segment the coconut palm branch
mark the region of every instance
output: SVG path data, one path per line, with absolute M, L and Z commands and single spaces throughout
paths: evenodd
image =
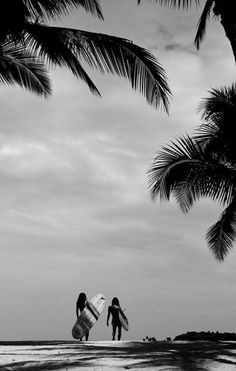
M 187 136 L 178 139 L 176 142 L 172 142 L 169 146 L 163 148 L 158 154 L 148 172 L 150 189 L 152 199 L 156 199 L 159 195 L 161 200 L 170 200 L 171 193 L 175 198 L 184 212 L 188 212 L 195 201 L 202 197 L 209 197 L 216 201 L 224 204 L 230 201 L 232 197 L 233 187 L 236 177 L 235 171 L 225 163 L 217 161 L 208 154 L 204 152 L 199 143 L 193 138 Z
M 195 138 L 205 146 L 205 151 L 211 152 L 216 157 L 224 157 L 232 163 L 236 163 L 236 152 L 234 136 L 235 129 L 234 126 L 234 119 L 236 116 L 236 85 L 233 84 L 229 87 L 225 87 L 218 89 L 212 89 L 208 98 L 203 99 L 199 107 L 199 112 L 202 112 L 202 119 L 204 122 L 197 131 Z
M 100 5 L 98 0 L 16 0 L 8 0 L 1 3 L 0 26 L 0 41 L 3 42 L 9 37 L 18 42 L 22 40 L 22 33 L 24 32 L 25 24 L 28 22 L 39 22 L 51 20 L 56 20 L 70 11 L 78 7 L 83 7 L 88 12 L 96 16 L 103 21 L 103 17 Z
M 40 63 L 38 59 L 31 55 L 21 46 L 17 45 L 13 43 L 6 43 L 1 45 L 0 52 L 0 81 L 5 84 L 9 85 L 14 84 L 18 84 L 19 86 L 24 88 L 39 95 L 46 97 L 51 93 L 51 87 L 49 78 L 46 70 L 44 64 Z
M 198 6 L 200 2 L 200 0 L 153 0 L 161 5 L 162 5 L 170 7 L 175 7 L 180 8 L 187 9 L 194 3 Z M 138 4 L 141 4 L 141 0 L 137 0 Z
M 0 44 L 6 41 L 11 42 L 20 43 L 31 55 L 33 54 L 48 65 L 52 64 L 62 67 L 64 66 L 70 69 L 74 75 L 83 80 L 94 94 L 99 95 L 101 94 L 82 65 L 82 62 L 88 63 L 89 67 L 96 68 L 102 72 L 111 73 L 125 78 L 129 80 L 133 89 L 138 90 L 144 95 L 148 103 L 156 107 L 162 107 L 168 113 L 169 98 L 171 94 L 166 78 L 164 70 L 152 54 L 146 50 L 134 44 L 129 40 L 108 35 L 101 34 L 72 29 L 48 26 L 45 22 L 46 17 L 55 19 L 57 17 L 71 9 L 71 7 L 82 6 L 102 19 L 102 15 L 98 0 L 21 0 L 13 4 L 11 0 L 8 6 L 12 5 L 13 10 L 16 3 L 19 10 L 15 18 L 11 19 L 1 23 L 0 19 Z M 4 18 L 4 12 L 1 12 L 0 18 Z
M 235 114 L 236 112 L 236 84 L 233 84 L 229 87 L 224 87 L 216 89 L 211 89 L 209 93 L 210 93 L 210 97 L 203 99 L 199 106 L 198 111 L 202 113 L 202 119 L 205 121 L 216 119 L 223 116 Z
M 96 16 L 101 19 L 103 19 L 102 11 L 98 0 L 25 0 L 21 0 L 28 12 L 30 17 L 34 19 L 38 17 L 42 19 L 54 19 L 58 18 L 62 15 L 66 14 L 78 7 L 82 7 L 88 12 Z
M 207 241 L 210 248 L 217 260 L 223 261 L 225 257 L 233 247 L 233 243 L 236 237 L 236 197 L 234 197 L 230 203 L 225 209 L 222 213 L 218 221 L 211 227 L 209 229 L 206 236 Z
M 203 160 L 202 155 L 201 148 L 197 146 L 190 137 L 179 138 L 176 142 L 172 142 L 169 146 L 164 147 L 158 154 L 148 172 L 150 192 L 153 200 L 159 195 L 161 200 L 169 200 L 172 193 L 178 184 L 183 182 L 186 177 L 186 173 L 190 173 L 194 160 L 197 162 Z
M 68 29 L 57 27 L 49 27 L 44 25 L 28 23 L 26 26 L 25 46 L 32 52 L 38 55 L 49 63 L 70 68 L 72 72 L 86 82 L 92 92 L 98 93 L 98 91 L 87 75 L 82 67 L 82 61 L 88 64 L 89 67 L 98 69 L 102 73 L 106 72 L 127 78 L 130 82 L 133 89 L 138 90 L 144 95 L 148 103 L 156 107 L 161 105 L 168 113 L 168 108 L 170 92 L 163 69 L 150 52 L 134 44 L 129 40 L 108 35 L 72 29 Z
M 83 8 L 88 12 L 96 16 L 101 19 L 103 19 L 102 11 L 98 0 L 17 0 L 17 4 L 15 0 L 9 0 L 1 3 L 1 12 L 5 19 L 5 24 L 11 24 L 11 19 L 6 19 L 7 11 L 11 10 L 15 8 L 19 12 L 17 15 L 20 19 L 31 20 L 36 18 L 45 19 L 56 19 L 63 15 L 67 14 L 71 11 L 79 7 Z
M 206 32 L 207 23 L 210 17 L 214 3 L 214 0 L 209 0 L 207 1 L 206 2 L 203 11 L 201 15 L 198 23 L 197 30 L 194 42 L 197 48 L 198 50 L 200 46 L 200 45 L 204 39 Z

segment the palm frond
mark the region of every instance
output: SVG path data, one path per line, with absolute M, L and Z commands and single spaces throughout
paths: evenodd
M 169 7 L 175 7 L 179 8 L 188 9 L 194 2 L 196 6 L 199 6 L 200 2 L 199 0 L 153 0 L 161 5 L 163 5 Z M 141 0 L 137 0 L 138 4 L 142 3 L 141 2 Z
M 228 87 L 224 87 L 217 89 L 212 89 L 209 91 L 210 97 L 202 99 L 197 111 L 202 112 L 202 120 L 207 121 L 216 119 L 219 117 L 232 115 L 232 111 L 236 112 L 236 85 L 235 83 Z
M 214 138 L 218 137 L 219 136 L 219 132 L 220 130 L 218 126 L 213 123 L 215 122 L 206 122 L 202 124 L 195 130 L 194 139 L 204 148 L 206 144 Z
M 46 58 L 53 63 L 67 65 L 73 72 L 73 67 L 76 66 L 75 59 L 78 61 L 83 60 L 91 67 L 107 73 L 115 74 L 119 76 L 127 78 L 131 83 L 132 88 L 141 92 L 145 97 L 148 103 L 156 107 L 161 105 L 168 113 L 169 98 L 171 94 L 166 78 L 164 70 L 157 61 L 153 55 L 146 50 L 125 39 L 103 34 L 89 32 L 78 30 L 44 26 L 35 24 L 29 24 L 27 28 L 29 35 L 27 39 L 27 43 L 30 49 L 38 53 L 42 58 Z M 73 59 L 73 66 L 71 66 L 71 59 Z
M 154 200 L 159 194 L 161 200 L 169 200 L 171 194 L 173 195 L 184 212 L 188 212 L 195 201 L 202 197 L 208 197 L 222 204 L 230 202 L 233 196 L 234 187 L 236 180 L 236 175 L 235 170 L 208 157 L 194 139 L 189 137 L 182 137 L 176 143 L 172 142 L 170 146 L 164 147 L 155 159 L 149 171 L 149 183 L 151 192 L 151 196 Z
M 83 7 L 86 11 L 92 13 L 90 14 L 96 15 L 99 19 L 103 19 L 102 11 L 98 0 L 22 0 L 26 8 L 29 12 L 30 16 L 34 19 L 39 17 L 40 19 L 47 18 L 52 19 L 59 18 L 61 15 L 66 14 L 78 7 Z
M 44 21 L 57 20 L 63 15 L 68 13 L 78 7 L 83 7 L 86 11 L 91 13 L 96 16 L 101 20 L 103 19 L 101 8 L 99 4 L 99 0 L 16 0 L 8 0 L 1 3 L 0 23 L 0 43 L 11 40 L 17 43 L 22 42 L 23 34 L 28 22 L 43 23 Z
M 200 147 L 188 136 L 180 138 L 175 142 L 171 142 L 170 146 L 163 147 L 156 157 L 148 172 L 149 186 L 152 199 L 155 199 L 159 195 L 162 200 L 169 200 L 171 193 L 177 185 L 183 182 L 186 178 L 186 174 L 189 174 L 193 165 L 194 161 L 198 162 L 203 160 L 203 154 Z
M 235 166 L 236 162 L 236 150 L 234 136 L 234 122 L 230 121 L 228 123 L 224 121 L 223 117 L 220 121 L 218 118 L 217 122 L 211 122 L 202 124 L 198 129 L 194 138 L 202 147 L 206 155 L 211 158 L 216 160 L 220 163 L 229 164 L 230 167 Z
M 205 4 L 204 8 L 199 20 L 197 28 L 197 31 L 194 42 L 197 48 L 198 50 L 200 45 L 200 44 L 203 40 L 205 36 L 206 32 L 206 25 L 211 13 L 212 8 L 214 4 L 214 0 L 207 0 Z
M 7 18 L 9 14 L 9 10 L 14 9 L 13 17 L 17 16 L 20 21 L 28 19 L 41 19 L 41 20 L 46 18 L 51 19 L 56 19 L 63 15 L 67 14 L 71 11 L 78 7 L 83 7 L 86 11 L 96 15 L 99 19 L 103 19 L 102 11 L 98 0 L 17 0 L 17 2 L 14 0 L 9 0 L 1 5 L 1 13 L 4 18 L 5 16 L 5 24 L 11 25 L 13 23 L 11 17 Z
M 235 129 L 234 126 L 234 117 L 236 117 L 236 87 L 234 83 L 230 88 L 212 89 L 210 92 L 210 97 L 203 99 L 199 107 L 199 111 L 202 112 L 202 118 L 204 122 L 198 129 L 195 138 L 196 140 L 201 142 L 205 147 L 206 151 L 210 152 L 220 159 L 226 157 L 231 163 L 236 163 L 236 150 L 234 138 Z
M 5 84 L 17 84 L 22 87 L 39 95 L 42 95 L 46 97 L 51 93 L 51 84 L 44 65 L 37 59 L 33 56 L 26 52 L 24 48 L 13 43 L 6 43 L 1 45 L 0 68 L 0 81 Z
M 85 82 L 93 94 L 100 96 L 100 92 L 99 91 L 87 73 L 84 69 L 79 59 L 76 54 L 72 44 L 70 44 L 70 40 L 62 33 L 60 28 L 53 28 L 42 25 L 34 24 L 28 24 L 26 28 L 28 35 L 25 40 L 27 48 L 34 53 L 38 53 L 39 57 L 43 60 L 48 64 L 52 64 L 56 65 L 60 67 L 66 67 L 70 69 L 75 76 Z
M 221 215 L 219 219 L 208 231 L 206 237 L 209 247 L 216 259 L 222 262 L 231 249 L 236 236 L 236 199 L 234 198 L 230 204 L 226 208 Z
M 231 201 L 235 187 L 236 174 L 234 169 L 229 168 L 222 164 L 217 163 L 217 161 L 208 161 L 204 160 L 202 161 L 194 161 L 192 165 L 193 165 L 187 177 L 184 181 L 181 188 L 179 187 L 174 189 L 174 195 L 183 211 L 187 212 L 194 202 L 202 197 L 207 197 L 212 199 L 212 200 L 224 205 Z M 186 195 L 188 196 L 186 202 Z

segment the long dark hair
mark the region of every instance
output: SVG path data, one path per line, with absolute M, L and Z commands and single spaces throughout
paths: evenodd
M 77 307 L 82 311 L 84 309 L 86 301 L 87 301 L 87 298 L 85 293 L 80 293 L 78 298 L 77 301 Z
M 117 297 L 114 297 L 112 300 L 112 305 L 115 305 L 120 306 L 119 301 Z

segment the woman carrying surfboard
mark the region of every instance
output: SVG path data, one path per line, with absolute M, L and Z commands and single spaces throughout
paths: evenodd
M 72 328 L 72 337 L 77 340 L 82 340 L 83 337 L 86 337 L 86 340 L 88 340 L 88 334 L 91 329 L 98 319 L 104 307 L 105 303 L 105 298 L 103 294 L 98 294 L 93 297 L 89 300 L 87 300 L 85 293 L 81 293 L 77 301 L 76 306 L 76 315 L 77 319 Z
M 114 297 L 112 300 L 112 304 L 108 307 L 107 324 L 108 327 L 109 325 L 110 314 L 111 316 L 112 314 L 112 340 L 115 340 L 116 332 L 118 328 L 118 340 L 122 339 L 121 338 L 121 330 L 123 326 L 121 319 L 121 318 L 127 321 L 127 325 L 128 325 L 128 321 L 122 310 L 120 306 L 119 301 L 117 297 Z
M 79 316 L 82 312 L 85 307 L 87 302 L 87 298 L 85 293 L 80 293 L 76 303 L 76 312 L 77 320 Z M 89 331 L 85 336 L 85 340 L 87 341 L 89 337 Z M 83 338 L 79 339 L 82 340 L 82 339 Z

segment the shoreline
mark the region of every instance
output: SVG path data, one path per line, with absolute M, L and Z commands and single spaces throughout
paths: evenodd
M 31 341 L 0 341 L 0 371 L 29 371 L 62 370 L 75 371 L 81 369 L 84 371 L 127 370 L 151 370 L 166 371 L 170 370 L 187 371 L 223 371 L 235 371 L 236 367 L 236 342 L 226 342 L 218 343 L 206 341 L 183 342 L 175 341 L 158 341 L 154 342 L 132 341 L 91 341 L 85 342 L 65 340 Z

